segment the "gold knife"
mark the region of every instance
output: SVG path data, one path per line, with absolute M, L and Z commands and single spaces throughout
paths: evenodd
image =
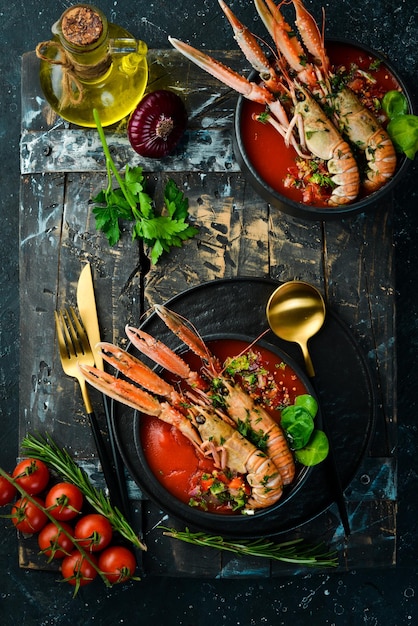
M 100 341 L 100 332 L 94 288 L 92 276 L 91 266 L 88 262 L 82 270 L 79 279 L 77 287 L 77 305 L 81 319 L 87 334 L 91 348 L 93 352 L 97 369 L 104 370 L 104 366 L 103 359 L 97 345 Z M 116 443 L 111 419 L 109 409 L 108 398 L 103 395 L 103 399 L 111 453 L 111 459 L 113 467 L 113 478 L 112 482 L 115 486 L 112 494 L 114 503 L 125 516 L 129 519 L 129 502 L 126 482 L 124 474 L 124 466 Z M 116 489 L 117 484 L 117 493 L 115 493 Z
M 104 368 L 102 356 L 96 347 L 100 340 L 100 334 L 95 296 L 90 263 L 87 263 L 82 270 L 79 279 L 77 287 L 77 306 L 93 352 L 95 360 L 95 364 L 98 369 L 103 370 Z

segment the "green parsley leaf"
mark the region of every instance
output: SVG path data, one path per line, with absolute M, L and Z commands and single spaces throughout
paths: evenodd
M 165 203 L 168 212 L 171 217 L 178 220 L 187 218 L 189 205 L 188 200 L 177 186 L 174 181 L 170 179 L 166 186 L 164 195 Z
M 310 178 L 310 181 L 323 187 L 334 187 L 335 185 L 332 180 L 330 176 L 327 176 L 319 172 L 315 172 Z
M 188 200 L 173 179 L 169 179 L 164 190 L 164 208 L 162 212 L 157 212 L 153 200 L 145 190 L 145 179 L 142 166 L 132 167 L 126 165 L 124 174 L 118 171 L 110 153 L 97 111 L 93 110 L 93 114 L 106 159 L 106 165 L 108 176 L 108 185 L 106 189 L 99 192 L 93 200 L 95 204 L 93 211 L 95 217 L 97 230 L 102 231 L 108 240 L 110 246 L 114 246 L 119 240 L 121 235 L 120 224 L 121 220 L 133 222 L 132 239 L 141 239 L 150 250 L 151 263 L 156 264 L 163 253 L 170 251 L 172 247 L 181 247 L 186 240 L 195 236 L 199 230 L 186 222 L 189 216 L 188 207 Z M 113 189 L 113 176 L 120 187 Z

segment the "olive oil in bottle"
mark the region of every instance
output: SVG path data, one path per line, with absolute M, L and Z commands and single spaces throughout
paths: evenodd
M 120 26 L 110 23 L 99 9 L 90 5 L 80 4 L 67 9 L 52 28 L 53 37 L 51 41 L 41 42 L 37 47 L 37 55 L 40 59 L 40 82 L 45 97 L 49 104 L 63 119 L 81 126 L 94 127 L 93 109 L 97 109 L 101 123 L 104 127 L 118 122 L 131 113 L 143 96 L 148 81 L 147 47 L 144 42 L 134 39 L 131 34 Z

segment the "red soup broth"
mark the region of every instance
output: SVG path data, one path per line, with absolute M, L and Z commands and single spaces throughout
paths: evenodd
M 254 114 L 261 114 L 265 110 L 265 106 L 244 99 L 242 107 L 241 132 L 243 142 L 248 159 L 261 177 L 273 190 L 296 202 L 302 202 L 302 192 L 294 187 L 286 188 L 284 184 L 284 180 L 289 170 L 295 166 L 296 151 L 291 147 L 286 147 L 284 140 L 268 123 L 261 123 L 254 119 Z M 352 45 L 331 42 L 327 44 L 327 53 L 334 67 L 345 66 L 348 70 L 353 63 L 366 72 L 370 72 L 371 66 L 377 58 Z M 381 90 L 383 94 L 391 90 L 400 89 L 399 82 L 382 62 L 378 69 L 373 69 L 372 74 L 376 81 L 376 88 Z
M 140 422 L 140 432 L 142 446 L 146 460 L 152 472 L 160 483 L 166 488 L 168 492 L 186 504 L 190 501 L 192 491 L 203 473 L 211 473 L 215 468 L 213 461 L 200 455 L 191 442 L 174 427 L 151 416 L 141 415 Z M 280 389 L 283 402 L 293 404 L 296 396 L 307 393 L 305 386 L 294 371 L 289 365 L 282 367 L 281 359 L 273 353 L 259 346 L 255 346 L 254 350 L 260 353 L 263 366 L 273 375 Z M 240 340 L 221 340 L 207 343 L 209 348 L 223 363 L 228 357 L 240 354 L 248 347 L 248 343 Z M 201 361 L 188 351 L 183 357 L 193 369 L 201 368 Z M 182 385 L 180 380 L 166 376 L 172 383 Z M 221 509 L 217 508 L 216 513 L 232 513 L 229 509 Z M 279 419 L 279 412 L 271 412 L 274 418 Z

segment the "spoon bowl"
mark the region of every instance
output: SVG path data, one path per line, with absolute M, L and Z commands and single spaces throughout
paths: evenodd
M 273 333 L 283 340 L 297 343 L 301 347 L 307 372 L 310 378 L 314 377 L 314 370 L 308 347 L 308 340 L 321 329 L 325 320 L 325 304 L 321 293 L 313 286 L 305 282 L 296 280 L 284 283 L 273 292 L 267 304 L 266 313 L 268 322 Z

